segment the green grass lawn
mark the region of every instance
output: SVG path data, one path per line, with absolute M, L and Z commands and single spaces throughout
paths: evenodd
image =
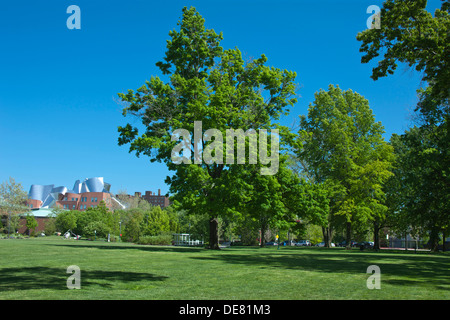
M 109 243 L 101 241 L 67 240 L 52 237 L 32 239 L 10 239 L 0 240 L 0 299 L 138 299 L 179 300 L 254 299 L 258 300 L 337 299 L 351 300 L 358 299 L 421 299 L 450 299 L 450 254 L 387 252 L 348 251 L 342 248 L 326 248 L 272 247 L 268 248 L 238 247 L 214 251 L 198 248 L 147 246 L 124 243 Z M 69 290 L 66 285 L 69 276 L 66 272 L 69 265 L 78 265 L 81 271 L 81 290 Z M 366 273 L 368 265 L 379 265 L 381 272 L 381 289 L 368 290 L 366 282 L 370 275 Z

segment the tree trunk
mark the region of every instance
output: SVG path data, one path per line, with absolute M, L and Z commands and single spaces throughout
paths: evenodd
M 379 223 L 376 219 L 374 222 L 374 250 L 378 251 L 380 248 L 380 242 L 379 233 L 381 228 Z
M 328 247 L 329 240 L 328 233 L 328 228 L 326 227 L 322 227 L 323 238 L 324 242 L 324 246 L 327 247 Z
M 260 246 L 261 248 L 265 246 L 265 234 L 267 227 L 266 223 L 261 223 L 260 228 Z
M 351 250 L 351 222 L 346 222 L 346 248 L 347 250 Z
M 218 221 L 217 217 L 212 217 L 214 218 L 210 218 L 209 223 L 210 230 L 209 231 L 209 249 L 217 250 L 221 249 L 219 248 L 218 229 Z
M 438 251 L 439 237 L 439 231 L 437 227 L 432 227 L 430 235 L 430 247 L 431 251 L 436 252 Z
M 445 230 L 443 230 L 443 247 L 442 251 L 444 252 L 447 250 L 445 249 L 446 235 Z
M 405 251 L 409 250 L 408 249 L 408 234 L 409 233 L 405 232 Z
M 331 242 L 332 234 L 331 227 L 329 226 L 327 227 L 322 227 L 323 236 L 324 240 L 325 247 L 331 247 Z

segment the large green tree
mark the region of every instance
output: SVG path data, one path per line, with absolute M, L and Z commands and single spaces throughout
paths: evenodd
M 243 207 L 247 215 L 251 217 L 257 222 L 261 235 L 261 246 L 265 246 L 265 234 L 269 229 L 278 230 L 288 230 L 295 225 L 300 216 L 304 214 L 301 196 L 303 192 L 299 177 L 292 172 L 287 166 L 283 158 L 279 167 L 279 172 L 275 175 L 262 175 L 256 170 L 249 170 L 247 180 L 251 182 L 251 188 L 248 194 L 248 199 Z
M 407 232 L 422 236 L 429 236 L 431 249 L 435 252 L 438 248 L 439 233 L 448 234 L 450 230 L 450 186 L 447 174 L 449 167 L 444 168 L 439 161 L 442 157 L 440 149 L 436 145 L 433 133 L 428 127 L 413 127 L 401 135 L 392 135 L 391 142 L 395 149 L 396 156 L 395 175 L 390 179 L 388 197 L 393 212 L 392 229 L 403 233 Z
M 289 158 L 289 166 L 293 172 L 300 178 L 299 188 L 300 187 L 298 206 L 299 205 L 300 216 L 303 220 L 303 224 L 315 226 L 321 228 L 322 232 L 322 236 L 326 247 L 331 247 L 331 242 L 333 234 L 334 217 L 332 211 L 334 195 L 338 190 L 333 185 L 331 180 L 326 180 L 320 182 L 316 181 L 316 174 L 308 165 L 306 157 L 300 158 L 291 154 Z M 303 148 L 304 139 L 297 139 L 297 151 Z
M 436 249 L 437 230 L 446 228 L 441 222 L 449 217 L 448 198 L 450 191 L 450 108 L 449 104 L 450 86 L 450 1 L 441 0 L 441 6 L 432 13 L 427 11 L 428 0 L 386 0 L 382 6 L 380 29 L 369 29 L 358 34 L 357 39 L 362 42 L 360 52 L 364 53 L 361 62 L 366 63 L 378 59 L 378 64 L 373 70 L 371 77 L 375 80 L 393 73 L 400 62 L 414 68 L 422 74 L 423 86 L 417 90 L 419 98 L 416 110 L 416 126 L 400 136 L 393 136 L 391 141 L 395 148 L 398 159 L 395 170 L 396 176 L 390 181 L 389 188 L 393 193 L 389 200 L 392 206 L 390 210 L 397 225 L 392 227 L 399 229 L 418 228 L 417 222 L 422 221 L 421 227 L 431 233 L 432 247 Z
M 14 233 L 19 226 L 20 216 L 18 216 L 30 210 L 26 205 L 26 203 L 28 196 L 26 192 L 23 188 L 21 184 L 16 182 L 14 178 L 10 177 L 8 181 L 4 181 L 0 186 L 0 216 L 6 216 L 6 222 L 8 233 L 13 232 Z
M 373 68 L 372 79 L 376 80 L 394 73 L 400 63 L 413 67 L 423 75 L 422 79 L 425 84 L 425 88 L 419 89 L 420 101 L 416 109 L 430 122 L 442 122 L 449 117 L 449 108 L 448 101 L 450 90 L 450 21 L 449 10 L 450 4 L 448 0 L 442 2 L 441 8 L 435 10 L 434 15 L 427 11 L 428 0 L 386 0 L 381 9 L 381 23 L 379 29 L 369 29 L 357 34 L 357 40 L 361 41 L 360 52 L 364 53 L 361 60 L 363 64 L 378 59 L 378 65 Z M 382 54 L 383 58 L 377 59 Z
M 224 154 L 231 156 L 235 150 L 228 143 L 223 154 L 217 146 L 222 142 L 217 135 L 211 135 L 209 129 L 215 129 L 225 137 L 227 129 L 257 130 L 264 129 L 269 131 L 275 127 L 274 122 L 296 102 L 295 73 L 267 66 L 267 59 L 263 54 L 260 58 L 245 61 L 237 48 L 225 50 L 221 47 L 222 33 L 218 34 L 212 29 L 206 29 L 203 17 L 193 8 L 184 8 L 178 30 L 171 30 L 164 59 L 156 63 L 167 82 L 163 81 L 160 77 L 154 76 L 136 91 L 131 90 L 118 95 L 126 105 L 122 114 L 136 116 L 143 124 L 139 127 L 128 124 L 120 129 L 119 145 L 130 144 L 130 152 L 135 152 L 137 156 L 143 154 L 150 157 L 151 161 L 164 162 L 175 174 L 167 179 L 174 201 L 191 214 L 207 214 L 210 219 L 210 233 L 209 242 L 210 248 L 218 249 L 218 217 L 239 215 L 242 204 L 247 198 L 247 191 L 251 184 L 242 174 L 245 170 L 240 169 L 249 163 L 243 164 L 224 162 Z M 194 134 L 194 139 L 184 136 L 183 163 L 173 161 L 172 152 L 180 139 L 172 139 L 173 134 L 181 129 Z M 200 148 L 205 156 L 208 152 L 212 161 L 202 161 Z M 258 164 L 261 164 L 261 154 L 258 154 Z M 201 129 L 194 125 L 201 122 Z M 196 139 L 196 132 L 200 138 Z
M 300 117 L 299 143 L 296 156 L 304 162 L 312 183 L 317 184 L 316 192 L 320 191 L 329 195 L 329 203 L 323 200 L 319 201 L 322 214 L 318 216 L 323 227 L 331 227 L 326 225 L 330 218 L 326 219 L 327 211 L 333 216 L 339 216 L 345 218 L 347 245 L 351 244 L 352 224 L 366 224 L 379 218 L 383 213 L 383 206 L 384 196 L 383 185 L 391 174 L 389 170 L 392 162 L 392 149 L 384 140 L 382 136 L 384 132 L 381 123 L 376 121 L 368 102 L 364 97 L 351 90 L 343 91 L 337 86 L 330 85 L 328 91 L 322 90 L 316 93 L 314 102 L 309 106 L 308 115 Z M 312 198 L 321 199 L 320 193 Z

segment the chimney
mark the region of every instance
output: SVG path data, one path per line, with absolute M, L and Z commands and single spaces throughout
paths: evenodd
M 161 194 L 161 190 L 159 188 L 158 190 L 158 196 L 162 195 Z

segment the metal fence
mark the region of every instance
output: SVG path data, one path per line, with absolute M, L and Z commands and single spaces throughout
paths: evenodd
M 199 240 L 192 240 L 190 234 L 173 234 L 174 238 L 174 245 L 177 246 L 199 246 L 203 245 L 203 241 Z

